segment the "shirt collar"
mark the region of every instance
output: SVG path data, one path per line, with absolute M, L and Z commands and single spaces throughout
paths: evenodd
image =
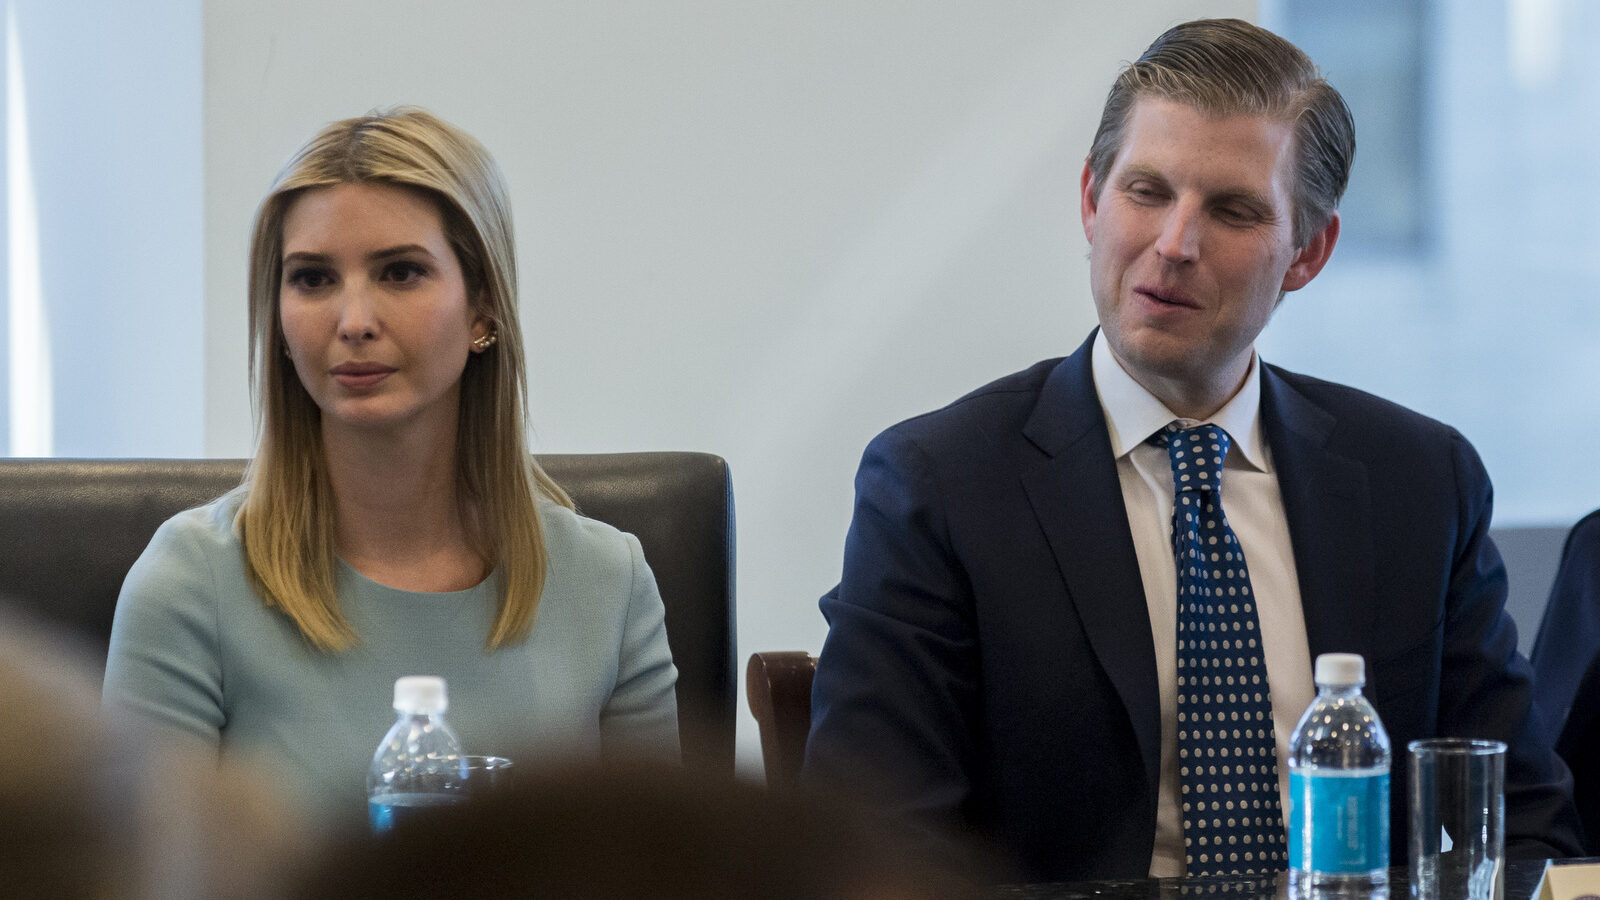
M 1143 442 L 1145 438 L 1179 418 L 1158 399 L 1130 376 L 1115 359 L 1103 332 L 1097 332 L 1092 350 L 1092 371 L 1096 389 L 1107 423 L 1114 458 L 1121 458 Z M 1250 367 L 1243 385 L 1223 407 L 1202 422 L 1185 420 L 1186 424 L 1217 424 L 1227 431 L 1238 454 L 1230 454 L 1230 458 L 1239 459 L 1260 471 L 1271 472 L 1272 468 L 1260 427 L 1260 359 L 1253 351 Z

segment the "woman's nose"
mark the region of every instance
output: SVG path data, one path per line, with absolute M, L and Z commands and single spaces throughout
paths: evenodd
M 378 333 L 378 324 L 375 306 L 367 288 L 360 284 L 352 284 L 342 291 L 339 298 L 341 304 L 338 325 L 340 339 L 349 342 L 364 341 L 374 339 Z

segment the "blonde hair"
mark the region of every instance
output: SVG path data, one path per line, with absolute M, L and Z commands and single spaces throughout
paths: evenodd
M 401 108 L 328 124 L 287 162 L 258 209 L 252 240 L 249 283 L 250 378 L 257 397 L 258 449 L 245 478 L 247 494 L 237 519 L 245 550 L 247 572 L 268 605 L 284 612 L 313 646 L 329 651 L 348 649 L 357 639 L 337 600 L 334 503 L 320 432 L 320 412 L 288 360 L 279 314 L 284 215 L 297 197 L 307 190 L 344 183 L 376 183 L 421 191 L 438 203 L 447 239 L 459 261 L 470 299 L 499 340 L 488 352 L 470 354 L 462 375 L 456 440 L 458 496 L 465 525 L 478 553 L 501 573 L 498 610 L 485 643 L 492 650 L 523 638 L 532 626 L 549 564 L 536 497 L 571 508 L 573 503 L 528 453 L 524 437 L 526 418 L 525 366 L 516 305 L 517 287 L 509 200 L 499 169 L 478 141 L 424 110 Z

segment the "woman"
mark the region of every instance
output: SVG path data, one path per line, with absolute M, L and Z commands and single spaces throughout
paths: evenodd
M 474 139 L 422 110 L 405 109 L 330 124 L 289 161 L 257 212 L 250 269 L 251 378 L 258 392 L 259 444 L 243 486 L 165 523 L 125 580 L 115 619 L 105 683 L 106 704 L 127 707 L 222 752 L 252 754 L 278 767 L 310 815 L 334 824 L 364 815 L 364 776 L 374 748 L 392 721 L 391 690 L 396 676 L 438 674 L 450 684 L 450 720 L 468 752 L 508 754 L 529 765 L 547 757 L 621 753 L 677 758 L 674 682 L 661 601 L 636 539 L 578 514 L 525 449 L 525 383 L 509 205 L 498 167 Z

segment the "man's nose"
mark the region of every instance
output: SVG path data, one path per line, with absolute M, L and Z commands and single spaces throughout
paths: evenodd
M 1197 258 L 1204 225 L 1200 210 L 1191 204 L 1180 202 L 1171 205 L 1165 215 L 1155 249 L 1162 258 L 1172 262 L 1192 261 Z

